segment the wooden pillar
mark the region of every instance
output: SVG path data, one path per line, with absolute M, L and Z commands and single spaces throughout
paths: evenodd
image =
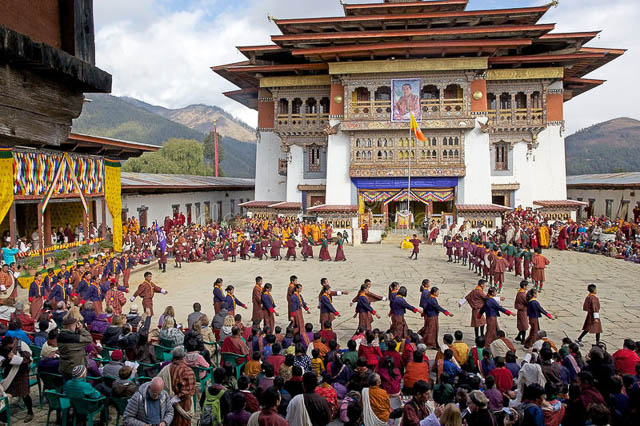
M 389 204 L 383 204 L 381 208 L 382 213 L 384 216 L 385 223 L 385 227 L 390 225 L 389 224 L 388 205 Z
M 9 231 L 10 235 L 11 247 L 15 245 L 17 241 L 16 230 L 16 205 L 14 200 L 9 210 Z
M 38 229 L 39 236 L 40 240 L 40 249 L 44 249 L 45 245 L 45 236 L 43 230 L 44 225 L 42 213 L 41 215 L 41 208 L 42 204 L 38 203 L 37 207 Z
M 85 241 L 88 241 L 89 237 L 89 224 L 88 215 L 83 209 L 83 226 L 85 238 Z
M 106 234 L 106 200 L 103 198 L 101 201 L 101 215 L 102 219 L 101 228 L 103 238 Z
M 47 204 L 47 207 L 44 213 L 43 219 L 44 235 L 44 240 L 42 240 L 43 244 L 43 248 L 51 245 L 51 209 L 50 211 L 51 206 Z M 39 209 L 40 211 L 40 206 Z

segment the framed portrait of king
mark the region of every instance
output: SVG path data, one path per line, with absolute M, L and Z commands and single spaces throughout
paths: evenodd
M 422 115 L 422 111 L 420 101 L 421 83 L 421 79 L 418 78 L 414 79 L 391 79 L 392 105 L 391 122 L 409 122 L 411 111 L 417 121 L 421 121 Z

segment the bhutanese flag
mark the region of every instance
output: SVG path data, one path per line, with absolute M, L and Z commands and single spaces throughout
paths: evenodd
M 410 127 L 411 131 L 413 131 L 417 139 L 422 141 L 426 141 L 426 137 L 423 134 L 412 112 L 410 112 Z

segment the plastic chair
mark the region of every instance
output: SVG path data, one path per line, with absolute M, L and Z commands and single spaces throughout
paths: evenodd
M 10 402 L 8 396 L 5 396 L 0 398 L 0 403 L 4 406 L 0 409 L 0 413 L 6 412 L 7 422 L 7 426 L 11 426 L 11 411 Z
M 93 426 L 95 416 L 103 411 L 105 412 L 105 423 L 108 424 L 108 404 L 105 404 L 106 398 L 103 396 L 97 399 L 83 398 L 79 399 L 71 398 L 71 405 L 74 411 L 73 426 L 76 426 L 77 418 L 83 415 L 87 417 L 87 426 Z
M 156 359 L 162 362 L 170 361 L 172 359 L 172 355 L 171 353 L 173 349 L 173 347 L 169 347 L 161 345 L 155 344 L 154 343 L 154 347 L 155 355 Z
M 37 370 L 37 364 L 36 362 L 32 362 L 30 366 L 29 373 L 29 388 L 34 387 L 32 386 L 37 386 L 38 390 L 40 406 L 42 406 L 42 389 Z
M 63 393 L 63 386 L 64 380 L 62 375 L 54 373 L 44 372 L 38 372 L 38 377 L 42 384 L 42 388 L 43 394 L 40 395 L 40 406 L 42 406 L 42 396 L 46 394 L 46 391 L 50 390 L 61 394 Z
M 28 345 L 32 353 L 32 360 L 35 361 L 39 360 L 41 356 L 41 350 L 42 348 L 36 345 L 32 344 L 31 344 L 29 345 Z
M 62 420 L 61 424 L 65 425 L 67 424 L 68 412 L 71 405 L 68 397 L 61 393 L 51 390 L 47 390 L 43 393 L 48 402 L 49 407 L 47 415 L 46 426 L 48 426 L 50 421 L 50 415 L 52 411 L 60 412 Z
M 236 379 L 239 379 L 241 375 L 241 370 L 243 366 L 247 363 L 246 356 L 233 353 L 223 352 L 221 354 L 223 363 L 229 362 L 231 365 L 235 366 L 236 372 Z M 245 359 L 241 364 L 237 364 L 237 360 L 243 358 Z
M 196 366 L 192 366 L 191 368 L 195 376 L 196 382 L 200 384 L 200 393 L 203 393 L 205 391 L 208 381 L 212 379 L 213 371 L 213 367 L 204 368 Z M 194 412 L 197 411 L 197 391 L 193 396 L 193 402 Z M 203 371 L 206 373 L 204 377 L 200 379 L 200 375 Z
M 116 418 L 115 426 L 119 426 L 119 422 L 122 415 L 123 416 L 127 405 L 129 400 L 129 398 L 123 398 L 111 397 L 110 400 L 114 407 L 115 407 L 117 415 Z
M 116 348 L 103 346 L 102 352 L 101 353 L 101 357 L 107 362 L 111 361 L 111 358 L 110 353 L 114 351 L 119 349 L 120 348 Z
M 150 364 L 141 362 L 138 362 L 138 367 L 136 373 L 136 378 L 139 384 L 141 384 L 151 380 L 159 371 L 161 366 L 161 363 Z M 153 375 L 151 377 L 147 375 L 147 371 L 144 371 L 150 369 L 153 371 Z

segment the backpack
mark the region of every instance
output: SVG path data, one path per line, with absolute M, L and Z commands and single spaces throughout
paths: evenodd
M 207 388 L 205 391 L 205 402 L 204 402 L 200 419 L 200 426 L 222 426 L 223 424 L 221 412 L 221 400 L 226 391 L 221 389 L 216 395 L 211 395 Z

